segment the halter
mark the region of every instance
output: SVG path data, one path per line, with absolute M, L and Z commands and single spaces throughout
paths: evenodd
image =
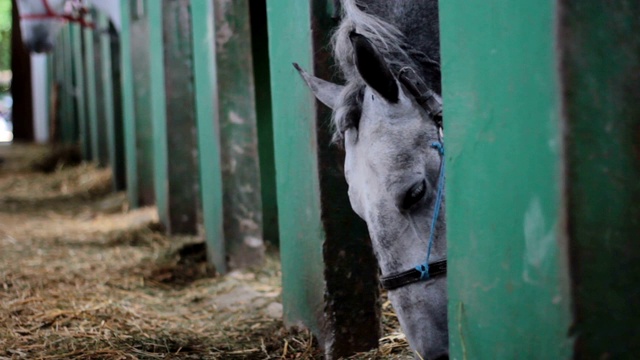
M 437 193 L 434 207 L 434 211 L 430 227 L 430 231 L 428 243 L 426 261 L 422 264 L 418 265 L 411 269 L 403 272 L 382 277 L 380 281 L 383 288 L 387 290 L 392 290 L 420 281 L 428 280 L 433 277 L 446 274 L 447 264 L 447 259 L 429 263 L 429 260 L 434 238 L 435 228 L 441 207 L 445 181 L 445 167 L 444 146 L 442 140 L 440 122 L 439 127 L 439 140 L 431 143 L 430 147 L 438 150 L 441 157 L 437 187 Z M 427 112 L 435 119 L 442 119 L 442 104 L 439 96 L 425 86 L 412 68 L 402 68 L 399 75 L 400 80 L 414 95 L 419 103 L 426 108 Z
M 20 20 L 36 20 L 55 19 L 78 23 L 84 27 L 95 28 L 95 25 L 84 20 L 83 15 L 87 12 L 87 8 L 83 2 L 83 0 L 72 0 L 72 9 L 77 11 L 74 13 L 56 13 L 51 7 L 48 0 L 41 0 L 42 4 L 45 9 L 45 12 L 40 14 L 28 14 L 20 15 Z
M 430 263 L 429 260 L 434 238 L 435 228 L 441 207 L 444 189 L 445 169 L 444 146 L 441 141 L 435 141 L 430 146 L 438 151 L 442 158 L 440 166 L 434 212 L 431 223 L 426 260 L 423 264 L 418 265 L 412 269 L 399 273 L 386 276 L 381 278 L 381 285 L 387 290 L 392 290 L 415 282 L 427 280 L 433 277 L 446 274 L 447 263 L 446 259 Z

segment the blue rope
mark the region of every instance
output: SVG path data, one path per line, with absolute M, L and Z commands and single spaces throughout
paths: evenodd
M 431 145 L 432 148 L 437 149 L 441 156 L 440 173 L 439 173 L 437 194 L 435 203 L 434 214 L 431 222 L 427 256 L 426 258 L 426 262 L 415 267 L 421 274 L 420 280 L 425 280 L 429 279 L 429 261 L 435 229 L 441 206 L 444 186 L 445 169 L 444 146 L 441 142 L 433 142 Z

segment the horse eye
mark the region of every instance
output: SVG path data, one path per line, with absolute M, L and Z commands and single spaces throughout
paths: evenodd
M 423 180 L 413 185 L 406 193 L 402 205 L 403 209 L 408 210 L 417 203 L 423 198 L 426 192 L 426 182 L 427 181 Z

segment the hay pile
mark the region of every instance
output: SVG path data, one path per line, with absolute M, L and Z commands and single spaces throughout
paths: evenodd
M 204 248 L 199 237 L 167 237 L 159 230 L 155 208 L 146 208 L 129 211 L 123 194 L 109 194 L 110 172 L 87 163 L 73 167 L 58 164 L 55 171 L 48 174 L 36 173 L 29 164 L 42 157 L 46 150 L 38 146 L 0 147 L 0 156 L 5 160 L 0 167 L 0 359 L 321 359 L 321 353 L 308 332 L 285 329 L 281 321 L 280 288 L 280 269 L 276 252 L 270 251 L 265 267 L 252 271 L 234 272 L 224 277 L 216 277 L 215 272 L 205 261 Z M 358 355 L 351 359 L 387 359 L 406 358 L 409 354 L 404 338 L 397 330 L 398 326 L 389 304 L 384 303 L 385 333 L 380 350 Z

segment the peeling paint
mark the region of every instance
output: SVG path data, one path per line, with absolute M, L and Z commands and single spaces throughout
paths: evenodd
M 532 200 L 524 216 L 524 227 L 525 249 L 524 258 L 523 281 L 531 283 L 537 283 L 541 281 L 540 276 L 542 273 L 540 269 L 545 259 L 553 248 L 554 242 L 554 225 L 549 230 L 547 227 L 540 200 L 536 195 Z
M 257 248 L 263 246 L 263 240 L 260 238 L 249 236 L 248 236 L 244 238 L 244 244 L 252 248 Z
M 217 29 L 216 37 L 216 41 L 218 52 L 219 50 L 220 52 L 233 36 L 233 31 L 230 26 L 227 22 L 225 22 Z
M 245 124 L 246 122 L 244 118 L 239 115 L 235 112 L 234 111 L 230 111 L 228 115 L 229 117 L 229 121 L 234 124 L 241 125 Z

